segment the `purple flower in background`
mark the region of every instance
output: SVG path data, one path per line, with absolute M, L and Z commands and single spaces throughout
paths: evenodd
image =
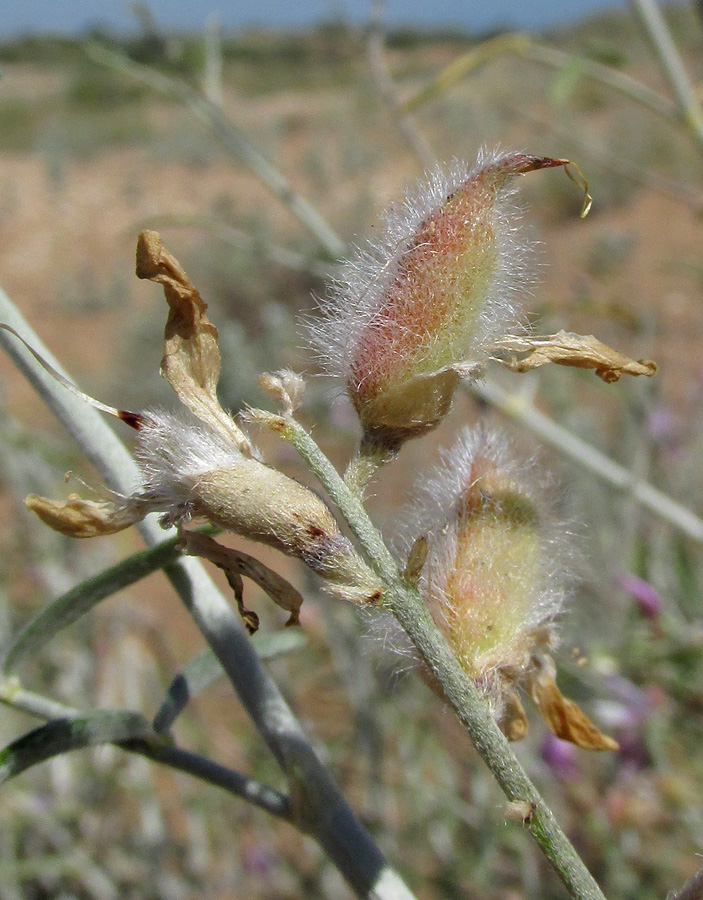
M 558 779 L 564 781 L 572 781 L 579 777 L 579 768 L 576 760 L 577 754 L 576 746 L 549 733 L 545 737 L 540 748 L 540 756 Z
M 679 436 L 680 428 L 679 420 L 675 414 L 669 407 L 663 406 L 659 406 L 650 413 L 647 422 L 647 433 L 651 440 L 659 444 L 675 444 Z
M 242 856 L 243 868 L 249 874 L 261 878 L 266 878 L 270 876 L 272 867 L 274 863 L 274 857 L 270 849 L 264 842 L 257 841 L 244 848 Z
M 662 605 L 661 596 L 650 583 L 630 573 L 623 572 L 618 575 L 616 579 L 618 586 L 635 600 L 642 615 L 649 619 L 657 619 L 661 613 Z

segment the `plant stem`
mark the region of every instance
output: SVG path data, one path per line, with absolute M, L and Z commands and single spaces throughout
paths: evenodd
M 365 435 L 362 440 L 357 451 L 349 463 L 344 475 L 344 482 L 352 493 L 361 498 L 369 482 L 379 468 L 396 458 L 397 452 L 389 449 Z
M 346 245 L 327 222 L 307 200 L 296 192 L 284 176 L 266 158 L 261 150 L 238 128 L 227 117 L 219 106 L 181 80 L 167 76 L 147 66 L 136 63 L 123 54 L 108 49 L 96 43 L 89 43 L 86 48 L 87 54 L 93 61 L 135 79 L 157 91 L 178 100 L 198 118 L 211 128 L 231 153 L 244 162 L 307 229 L 314 235 L 331 259 L 342 257 Z
M 630 4 L 639 18 L 652 42 L 656 55 L 674 93 L 681 112 L 681 117 L 688 126 L 699 144 L 703 148 L 703 109 L 684 67 L 681 57 L 664 18 L 655 0 L 630 0 Z
M 184 558 L 163 570 L 220 661 L 246 711 L 279 762 L 287 778 L 296 812 L 294 824 L 314 837 L 359 897 L 371 900 L 415 900 L 356 817 L 319 760 L 284 697 L 257 658 L 256 651 L 225 597 L 218 591 L 200 563 L 191 558 Z M 0 329 L 0 347 L 4 347 L 17 366 L 65 426 L 113 490 L 129 494 L 139 476 L 139 470 L 123 444 L 98 413 L 56 383 L 17 340 Z M 0 320 L 10 325 L 62 375 L 69 376 L 31 328 L 8 297 L 0 289 Z M 137 526 L 148 544 L 153 546 L 176 531 L 163 531 L 150 516 Z
M 269 786 L 199 755 L 177 747 L 152 741 L 135 739 L 115 742 L 115 746 L 191 775 L 246 800 L 285 821 L 292 821 L 292 811 L 287 797 Z M 0 702 L 10 707 L 45 720 L 80 718 L 84 711 L 65 705 L 30 691 L 25 690 L 15 684 L 0 682 Z
M 580 900 L 604 900 L 603 894 L 520 763 L 472 681 L 463 670 L 429 614 L 417 589 L 403 579 L 395 562 L 358 498 L 354 495 L 305 429 L 293 420 L 269 416 L 269 422 L 298 452 L 318 478 L 342 513 L 376 571 L 389 587 L 385 604 L 393 613 L 442 687 L 447 700 L 468 732 L 474 745 L 510 801 L 524 805 L 526 812 L 524 823 L 572 895 Z

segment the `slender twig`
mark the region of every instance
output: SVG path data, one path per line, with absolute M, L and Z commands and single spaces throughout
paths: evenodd
M 223 61 L 222 46 L 222 26 L 219 15 L 215 12 L 209 14 L 206 19 L 203 38 L 205 59 L 203 68 L 202 79 L 203 92 L 209 101 L 217 106 L 221 106 L 223 98 L 222 81 L 222 65 Z
M 463 670 L 430 616 L 416 587 L 403 579 L 392 556 L 359 500 L 349 489 L 342 478 L 305 429 L 292 419 L 255 411 L 255 417 L 269 425 L 296 449 L 336 504 L 378 574 L 387 585 L 385 603 L 413 642 L 422 658 L 442 687 L 445 696 L 469 734 L 474 745 L 510 801 L 519 804 L 526 810 L 524 823 L 572 895 L 581 900 L 604 900 L 602 892 L 521 765 L 476 687 Z
M 537 435 L 541 441 L 552 446 L 565 456 L 608 483 L 629 494 L 640 504 L 659 517 L 665 520 L 687 536 L 699 542 L 703 542 L 703 519 L 670 497 L 646 482 L 637 480 L 631 471 L 617 463 L 590 444 L 561 426 L 535 407 L 532 402 L 521 394 L 510 393 L 493 382 L 484 381 L 470 385 L 471 392 L 480 399 L 490 404 Z
M 193 227 L 206 230 L 224 242 L 247 252 L 256 257 L 266 259 L 290 270 L 309 273 L 318 278 L 327 278 L 330 273 L 330 266 L 295 250 L 268 241 L 262 242 L 243 230 L 230 225 L 215 216 L 200 214 L 161 214 L 150 216 L 144 220 L 129 226 L 129 236 L 146 229 L 181 228 Z
M 74 718 L 80 716 L 81 710 L 66 705 L 22 688 L 17 678 L 10 678 L 0 682 L 0 702 L 17 710 L 33 716 L 47 720 L 54 718 Z
M 652 43 L 656 56 L 677 100 L 681 115 L 699 144 L 703 147 L 703 107 L 689 78 L 665 20 L 655 0 L 630 0 L 630 5 L 640 20 Z
M 389 69 L 384 46 L 385 41 L 384 24 L 384 0 L 373 0 L 367 46 L 367 57 L 370 71 L 382 100 L 393 117 L 400 132 L 409 149 L 413 152 L 424 169 L 431 169 L 436 163 L 436 157 L 431 147 L 407 112 L 401 108 L 395 85 Z
M 247 164 L 258 177 L 316 238 L 329 256 L 334 259 L 342 257 L 346 245 L 327 222 L 307 200 L 296 192 L 284 176 L 268 161 L 263 153 L 248 137 L 227 118 L 220 107 L 205 96 L 198 93 L 183 81 L 165 75 L 147 66 L 136 63 L 123 54 L 107 49 L 96 43 L 89 43 L 85 50 L 93 61 L 124 74 L 161 93 L 176 99 L 198 118 L 211 128 L 231 153 Z
M 569 66 L 576 67 L 579 74 L 598 82 L 630 100 L 638 103 L 653 112 L 670 120 L 679 118 L 677 106 L 646 84 L 612 67 L 580 55 L 572 54 L 531 40 L 515 51 L 517 55 L 551 68 L 562 70 Z
M 412 895 L 399 877 L 388 865 L 381 852 L 358 821 L 317 757 L 279 689 L 259 662 L 255 650 L 227 601 L 214 586 L 201 564 L 188 557 L 164 570 L 220 661 L 248 714 L 281 765 L 289 782 L 297 827 L 307 831 L 315 838 L 359 896 L 379 900 L 412 900 Z M 76 439 L 85 453 L 113 489 L 127 494 L 139 475 L 136 463 L 100 415 L 54 382 L 25 348 L 9 334 L 0 330 L 0 342 L 28 380 Z M 0 320 L 10 325 L 58 371 L 69 377 L 4 293 L 0 290 Z M 169 536 L 151 519 L 146 519 L 139 527 L 147 544 L 152 545 Z
M 289 799 L 278 791 L 269 786 L 199 755 L 174 746 L 141 740 L 115 741 L 115 745 L 126 751 L 140 755 L 193 776 L 244 799 L 286 821 L 293 821 Z M 48 721 L 56 718 L 71 719 L 81 717 L 82 711 L 60 703 L 44 696 L 18 687 L 11 682 L 0 683 L 0 702 L 12 708 Z
M 445 92 L 474 72 L 501 56 L 511 54 L 536 62 L 547 67 L 562 70 L 568 66 L 577 66 L 579 73 L 598 82 L 639 103 L 654 112 L 669 119 L 679 119 L 678 106 L 647 85 L 618 70 L 582 56 L 566 52 L 550 46 L 538 43 L 530 35 L 519 33 L 501 35 L 483 42 L 460 56 L 444 68 L 425 86 L 403 103 L 402 108 L 408 111 L 416 109 L 435 97 Z
M 173 746 L 160 746 L 138 741 L 117 744 L 123 749 L 183 772 L 224 790 L 233 795 L 241 798 L 280 819 L 293 823 L 293 814 L 289 798 L 285 795 L 268 785 L 192 752 Z
M 527 35 L 510 33 L 500 35 L 480 43 L 461 55 L 444 68 L 422 88 L 402 103 L 402 109 L 407 112 L 413 111 L 438 96 L 443 94 L 466 76 L 492 61 L 505 52 L 517 52 L 532 39 Z

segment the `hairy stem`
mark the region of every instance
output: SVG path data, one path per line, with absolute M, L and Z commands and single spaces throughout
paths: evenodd
M 474 745 L 510 801 L 523 805 L 527 811 L 524 823 L 572 895 L 580 900 L 604 900 L 603 894 L 520 763 L 472 681 L 463 670 L 430 616 L 417 589 L 403 579 L 395 562 L 358 498 L 354 495 L 305 429 L 293 420 L 269 417 L 269 424 L 293 445 L 337 505 L 376 571 L 387 583 L 386 605 L 393 613 L 442 687 L 447 700 L 468 732 Z

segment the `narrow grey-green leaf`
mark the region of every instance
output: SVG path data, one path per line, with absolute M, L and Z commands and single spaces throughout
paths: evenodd
M 178 539 L 172 539 L 146 550 L 136 553 L 114 566 L 76 586 L 55 600 L 32 620 L 19 635 L 9 649 L 2 664 L 2 673 L 7 674 L 15 670 L 21 661 L 41 648 L 61 630 L 72 624 L 107 597 L 135 583 L 155 571 L 175 561 L 181 553 L 177 548 Z
M 169 729 L 191 699 L 195 697 L 208 687 L 225 672 L 212 650 L 206 649 L 191 659 L 173 679 L 154 718 L 153 725 L 155 731 L 162 732 Z M 287 630 L 271 634 L 256 634 L 251 638 L 260 659 L 269 659 L 302 647 L 308 638 L 301 631 Z
M 140 713 L 122 710 L 98 710 L 73 718 L 55 719 L 24 735 L 0 751 L 0 785 L 32 766 L 66 752 L 97 744 L 144 739 L 155 736 L 150 724 Z

